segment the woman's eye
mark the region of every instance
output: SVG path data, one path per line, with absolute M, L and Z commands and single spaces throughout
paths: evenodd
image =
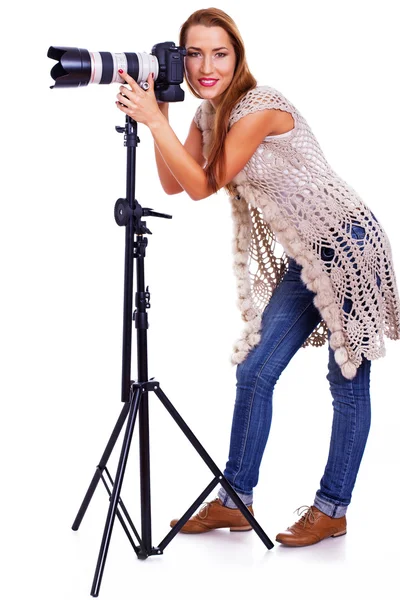
M 196 56 L 200 54 L 197 52 L 189 52 L 188 51 L 187 56 Z M 225 57 L 226 55 L 226 53 L 224 53 L 220 52 L 216 54 L 216 56 Z

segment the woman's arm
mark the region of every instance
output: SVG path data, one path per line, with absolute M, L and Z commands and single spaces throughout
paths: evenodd
M 166 118 L 160 112 L 160 117 L 148 123 L 149 128 L 156 144 L 164 161 L 180 186 L 194 200 L 200 200 L 208 197 L 213 193 L 209 186 L 203 167 L 194 159 L 180 142 L 171 128 Z M 234 124 L 228 133 L 225 142 L 225 177 L 217 177 L 218 190 L 229 182 L 242 170 L 264 138 L 274 130 L 277 110 L 266 109 L 244 116 Z M 194 122 L 191 127 L 197 128 Z
M 165 163 L 176 180 L 184 191 L 194 200 L 198 200 L 208 197 L 213 193 L 209 185 L 203 168 L 181 143 L 170 126 L 168 120 L 159 109 L 154 93 L 154 82 L 150 74 L 148 78 L 149 89 L 145 92 L 133 78 L 124 72 L 120 74 L 130 86 L 130 91 L 125 86 L 120 87 L 121 93 L 117 95 L 118 100 L 117 105 L 120 110 L 134 119 L 147 125 L 152 133 L 154 141 Z M 225 177 L 217 177 L 218 189 L 230 182 L 244 167 L 264 138 L 274 130 L 275 122 L 281 111 L 272 109 L 264 109 L 243 117 L 233 125 L 227 135 L 225 142 Z M 193 123 L 191 127 L 197 127 Z
M 155 141 L 154 142 L 154 146 L 157 168 L 161 184 L 165 192 L 170 195 L 180 193 L 184 191 L 182 187 L 176 179 L 165 162 L 159 149 Z M 202 152 L 202 135 L 193 121 L 184 145 L 185 148 L 202 168 L 205 162 Z M 160 103 L 159 106 L 161 113 L 168 119 L 169 103 Z

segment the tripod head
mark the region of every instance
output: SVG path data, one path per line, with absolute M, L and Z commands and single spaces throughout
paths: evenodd
M 134 233 L 141 235 L 145 233 L 152 233 L 146 226 L 146 222 L 141 221 L 142 217 L 149 216 L 163 218 L 172 218 L 172 216 L 167 214 L 155 212 L 152 208 L 144 208 L 139 204 L 137 200 L 134 200 L 134 205 L 133 209 L 130 207 L 127 199 L 119 198 L 115 204 L 114 215 L 116 221 L 119 226 L 127 225 L 131 216 L 133 216 L 134 224 Z

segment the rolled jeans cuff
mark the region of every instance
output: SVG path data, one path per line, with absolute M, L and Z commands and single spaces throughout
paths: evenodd
M 346 513 L 348 507 L 343 505 L 338 505 L 328 501 L 322 498 L 317 494 L 314 500 L 314 506 L 322 512 L 327 515 L 334 518 L 338 518 L 343 517 Z
M 223 505 L 229 508 L 236 509 L 237 506 L 230 497 L 224 488 L 221 487 L 218 492 L 218 496 Z M 253 494 L 245 494 L 236 492 L 239 497 L 247 507 L 253 503 Z

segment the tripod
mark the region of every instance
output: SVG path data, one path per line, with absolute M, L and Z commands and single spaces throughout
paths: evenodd
M 91 596 L 98 597 L 114 523 L 117 516 L 138 558 L 145 559 L 152 555 L 160 555 L 190 517 L 211 492 L 218 483 L 224 488 L 266 546 L 271 549 L 273 544 L 177 411 L 154 379 L 148 379 L 147 353 L 147 334 L 148 322 L 146 309 L 150 307 L 150 292 L 145 288 L 144 263 L 147 240 L 144 233 L 150 233 L 141 217 L 148 216 L 167 218 L 172 217 L 143 207 L 134 199 L 135 188 L 136 146 L 140 141 L 137 135 L 137 122 L 127 116 L 125 127 L 115 127 L 119 133 L 125 133 L 124 142 L 127 149 L 127 198 L 116 201 L 114 214 L 117 225 L 126 226 L 123 332 L 122 381 L 122 410 L 98 465 L 72 527 L 76 531 L 79 527 L 98 484 L 101 478 L 110 497 L 109 507 L 91 591 Z M 151 517 L 149 429 L 149 418 L 148 401 L 149 393 L 153 391 L 213 473 L 213 479 L 164 538 L 156 547 L 152 546 Z M 140 477 L 141 505 L 141 537 L 138 533 L 126 508 L 120 497 L 121 490 L 136 419 L 139 412 Z M 137 332 L 137 353 L 138 381 L 131 381 L 131 358 L 134 258 L 137 262 L 137 286 L 133 318 Z M 126 420 L 127 422 L 118 465 L 114 482 L 106 465 Z M 137 541 L 132 538 L 132 531 Z

